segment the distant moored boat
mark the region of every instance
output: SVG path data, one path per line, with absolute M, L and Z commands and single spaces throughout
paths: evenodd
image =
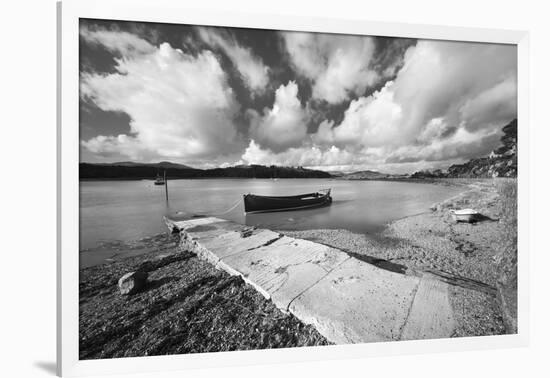
M 325 189 L 317 192 L 291 196 L 263 196 L 251 194 L 244 195 L 244 207 L 246 213 L 286 211 L 304 209 L 324 206 L 329 205 L 332 201 L 330 194 L 332 189 Z
M 158 174 L 157 175 L 157 176 L 154 182 L 154 185 L 165 185 L 165 182 L 164 177 Z

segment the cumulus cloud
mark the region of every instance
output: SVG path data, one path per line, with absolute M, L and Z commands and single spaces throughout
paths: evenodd
M 295 147 L 299 145 L 303 142 L 307 132 L 307 114 L 298 97 L 298 86 L 295 81 L 290 81 L 286 85 L 282 85 L 276 90 L 274 103 L 272 109 L 264 109 L 264 114 L 262 115 L 252 110 L 249 111 L 249 116 L 251 123 L 250 133 L 253 139 L 257 140 L 260 144 L 276 151 L 280 151 L 290 147 Z
M 385 163 L 410 163 L 423 161 L 430 162 L 445 161 L 459 159 L 467 159 L 488 154 L 500 140 L 500 134 L 499 130 L 480 130 L 471 132 L 464 128 L 460 128 L 450 137 L 446 139 L 440 139 L 436 138 L 432 139 L 430 143 L 424 144 L 415 144 L 402 146 L 391 152 L 385 159 Z
M 376 147 L 393 145 L 399 142 L 402 135 L 401 122 L 403 115 L 403 109 L 401 105 L 394 100 L 393 82 L 388 82 L 381 90 L 368 97 L 361 97 L 351 102 L 348 108 L 345 112 L 344 118 L 341 124 L 333 130 L 333 142 L 348 144 L 359 144 L 363 147 Z
M 129 56 L 137 54 L 150 53 L 154 52 L 155 47 L 147 41 L 131 33 L 123 31 L 116 31 L 99 28 L 92 28 L 85 26 L 81 26 L 79 30 L 79 36 L 91 44 L 100 45 L 112 52 L 118 53 L 124 56 Z
M 90 151 L 101 156 L 108 157 L 125 156 L 135 160 L 142 159 L 149 157 L 152 152 L 147 149 L 137 138 L 123 134 L 116 136 L 108 136 L 100 135 L 87 141 L 83 141 L 82 145 Z
M 102 155 L 119 153 L 134 159 L 147 157 L 196 158 L 232 153 L 238 146 L 238 135 L 233 120 L 239 108 L 232 90 L 228 85 L 226 75 L 213 53 L 204 51 L 195 56 L 189 55 L 164 43 L 157 47 L 137 38 L 129 38 L 125 33 L 121 34 L 121 40 L 117 42 L 118 31 L 93 31 L 93 40 L 123 55 L 116 59 L 115 73 L 110 74 L 82 73 L 80 89 L 82 98 L 93 102 L 104 111 L 124 112 L 130 116 L 130 133 L 116 136 L 101 135 L 81 143 L 92 152 Z M 80 30 L 84 38 L 92 38 L 88 32 Z
M 129 131 L 120 135 L 98 132 L 95 137 L 81 142 L 86 151 L 99 159 L 108 160 L 125 156 L 135 160 L 173 159 L 187 163 L 198 162 L 202 166 L 227 165 L 238 159 L 243 163 L 288 165 L 340 169 L 374 169 L 390 172 L 410 172 L 417 169 L 444 168 L 450 164 L 486 154 L 498 146 L 502 127 L 517 116 L 517 55 L 515 46 L 426 40 L 421 41 L 381 39 L 366 37 L 290 32 L 277 33 L 288 61 L 276 61 L 285 54 L 258 54 L 262 48 L 247 48 L 228 31 L 215 28 L 199 28 L 185 37 L 184 51 L 161 41 L 162 33 L 155 39 L 145 39 L 136 34 L 86 24 L 80 28 L 81 41 L 100 46 L 112 53 L 115 64 L 107 73 L 81 72 L 81 99 L 92 102 L 103 111 L 122 112 L 130 117 Z M 241 78 L 245 88 L 238 85 L 240 105 L 230 83 Z M 231 63 L 228 69 L 220 63 L 226 56 Z M 271 78 L 275 83 L 286 83 L 275 89 L 270 83 Z M 309 86 L 301 89 L 294 79 Z
M 362 95 L 367 87 L 377 82 L 379 75 L 369 67 L 375 48 L 372 38 L 366 37 L 338 35 L 293 32 L 282 32 L 282 37 L 291 61 L 297 72 L 313 82 L 313 98 L 324 100 L 332 104 L 340 103 L 354 95 Z
M 269 82 L 269 68 L 263 64 L 262 60 L 253 53 L 251 49 L 241 46 L 232 36 L 227 33 L 223 33 L 217 29 L 202 27 L 198 29 L 201 39 L 207 44 L 212 47 L 221 49 L 229 58 L 239 73 L 246 86 L 251 90 L 253 94 L 260 94 L 265 91 Z
M 498 134 L 503 126 L 516 116 L 516 50 L 513 46 L 434 41 L 419 41 L 417 45 L 408 49 L 404 59 L 404 64 L 393 82 L 387 82 L 385 86 L 370 96 L 353 100 L 345 112 L 343 121 L 338 125 L 322 123 L 313 138 L 317 143 L 332 144 L 349 148 L 354 145 L 357 150 L 381 146 L 386 152 L 388 162 L 455 159 L 460 156 L 464 158 L 490 150 L 498 145 Z
M 499 126 L 504 122 L 516 116 L 517 108 L 517 88 L 515 75 L 508 77 L 504 80 L 482 91 L 474 97 L 465 101 L 465 102 L 459 110 L 461 118 L 464 120 L 466 126 L 473 129 L 477 129 L 489 126 Z
M 266 148 L 263 148 L 252 139 L 241 158 L 241 160 L 249 164 L 273 165 L 286 166 L 323 166 L 346 165 L 353 163 L 356 158 L 353 154 L 334 146 L 327 149 L 322 149 L 314 145 L 304 146 L 292 148 L 279 152 L 274 152 Z

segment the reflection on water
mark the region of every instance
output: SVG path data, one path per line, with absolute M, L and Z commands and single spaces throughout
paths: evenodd
M 339 213 L 339 209 L 335 210 L 332 216 L 331 211 L 339 206 L 343 205 L 347 202 L 353 202 L 350 200 L 333 200 L 332 205 L 315 208 L 302 210 L 278 212 L 261 213 L 245 214 L 245 224 L 266 228 L 277 229 L 290 229 L 297 230 L 323 228 L 335 228 L 326 226 L 327 222 L 323 222 L 323 219 L 327 220 L 327 217 L 333 217 Z
M 430 205 L 457 194 L 460 189 L 441 185 L 378 181 L 352 181 L 321 179 L 281 179 L 277 180 L 261 179 L 198 179 L 169 181 L 169 203 L 165 198 L 165 187 L 153 185 L 153 181 L 110 181 L 82 182 L 80 188 L 80 249 L 92 248 L 102 241 L 131 240 L 153 235 L 166 230 L 162 217 L 166 215 L 179 218 L 189 217 L 195 214 L 215 214 L 223 218 L 244 224 L 280 230 L 293 229 L 341 228 L 361 233 L 374 233 L 390 221 L 428 210 Z M 262 195 L 291 195 L 312 192 L 324 188 L 332 188 L 333 201 L 331 206 L 305 210 L 244 215 L 242 194 L 251 193 Z

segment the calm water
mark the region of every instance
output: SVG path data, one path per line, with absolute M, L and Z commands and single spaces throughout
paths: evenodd
M 163 186 L 155 186 L 152 181 L 110 181 L 82 182 L 80 188 L 81 216 L 80 249 L 94 248 L 100 242 L 120 240 L 124 241 L 136 239 L 167 231 L 161 217 L 168 215 L 183 217 L 190 214 L 205 214 L 222 213 L 238 202 L 238 206 L 220 217 L 241 223 L 274 229 L 313 229 L 318 228 L 345 229 L 361 233 L 373 233 L 379 231 L 389 222 L 407 216 L 427 211 L 430 205 L 457 194 L 460 190 L 454 187 L 438 185 L 401 182 L 369 181 L 347 181 L 320 179 L 200 179 L 169 181 L 169 204 L 165 199 L 165 190 Z M 244 215 L 242 195 L 248 193 L 268 195 L 290 195 L 315 191 L 324 188 L 332 188 L 333 203 L 329 207 L 298 211 Z

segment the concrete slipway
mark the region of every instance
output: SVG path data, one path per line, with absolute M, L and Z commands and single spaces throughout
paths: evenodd
M 455 322 L 448 295 L 448 284 L 426 274 L 417 276 L 406 275 L 382 269 L 349 256 L 344 251 L 306 240 L 292 238 L 269 230 L 252 228 L 232 222 L 212 217 L 178 221 L 166 220 L 168 227 L 176 232 L 180 232 L 180 246 L 196 253 L 201 258 L 209 261 L 217 267 L 231 274 L 240 276 L 284 312 L 290 312 L 305 323 L 314 325 L 329 341 L 340 344 L 415 339 L 441 338 L 450 337 L 455 327 Z

